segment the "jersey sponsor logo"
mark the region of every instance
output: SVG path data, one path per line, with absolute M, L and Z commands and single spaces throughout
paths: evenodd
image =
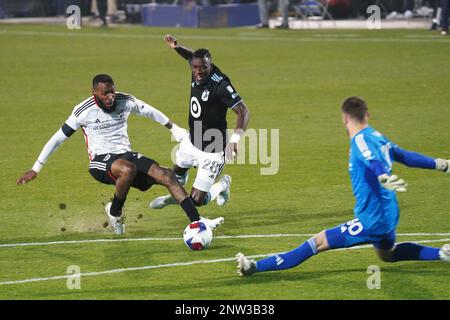
M 209 92 L 210 93 L 207 89 L 203 91 L 201 99 L 206 102 L 208 100 L 209 96 Z
M 191 115 L 195 118 L 199 118 L 201 114 L 201 106 L 197 98 L 196 97 L 192 97 L 190 103 L 190 109 Z

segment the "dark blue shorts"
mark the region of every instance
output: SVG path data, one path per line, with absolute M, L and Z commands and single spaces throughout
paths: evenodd
M 395 230 L 382 235 L 375 235 L 365 228 L 357 218 L 330 229 L 326 230 L 326 235 L 329 246 L 330 249 L 345 248 L 363 244 L 372 244 L 375 248 L 383 250 L 388 250 L 394 247 L 396 238 L 396 234 Z

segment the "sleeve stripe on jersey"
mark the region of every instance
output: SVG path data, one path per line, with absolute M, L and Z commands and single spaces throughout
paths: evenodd
M 64 124 L 61 129 L 62 129 L 63 133 L 68 137 L 69 137 L 76 131 L 70 127 L 70 126 L 65 123 Z
M 74 115 L 77 117 L 84 111 L 94 105 L 95 105 L 95 100 L 93 100 L 87 104 L 85 104 L 79 108 L 74 112 Z
M 218 75 L 214 73 L 211 77 L 215 82 L 219 82 L 224 79 L 222 78 L 224 77 L 218 76 Z
M 76 110 L 75 110 L 74 114 L 78 113 L 81 109 L 90 104 L 93 102 L 94 102 L 94 98 L 93 97 L 87 101 Z
M 240 100 L 234 104 L 234 105 L 229 108 L 232 109 L 241 102 L 244 100 L 242 99 Z
M 368 160 L 372 159 L 372 153 L 368 147 L 367 144 L 364 139 L 364 135 L 363 134 L 359 134 L 355 137 L 355 141 L 358 148 L 365 159 Z
M 116 95 L 116 99 L 123 99 L 130 100 L 134 102 L 135 102 L 135 100 L 133 96 L 121 93 L 117 93 Z

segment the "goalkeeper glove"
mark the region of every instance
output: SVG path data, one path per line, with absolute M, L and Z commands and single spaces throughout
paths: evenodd
M 379 176 L 378 175 L 378 180 L 383 187 L 389 190 L 397 192 L 406 192 L 407 183 L 402 179 L 399 179 L 398 176 L 394 175 L 390 176 L 387 174 L 383 174 Z
M 437 158 L 436 160 L 435 158 L 436 168 L 437 170 L 442 171 L 449 175 L 450 175 L 450 160 L 448 160 Z

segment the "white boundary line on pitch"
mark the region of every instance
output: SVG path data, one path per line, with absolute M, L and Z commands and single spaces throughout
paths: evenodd
M 302 42 L 365 42 L 380 43 L 384 42 L 393 43 L 422 43 L 426 42 L 433 43 L 450 43 L 448 40 L 441 37 L 431 37 L 427 39 L 421 38 L 408 38 L 404 37 L 394 38 L 382 38 L 342 37 L 318 37 L 314 36 L 310 37 L 287 37 L 259 36 L 256 33 L 255 36 L 209 36 L 183 35 L 183 39 L 190 40 L 202 40 L 225 41 L 235 40 L 240 41 L 279 41 Z M 82 33 L 69 31 L 65 32 L 39 31 L 31 31 L 19 30 L 13 31 L 2 29 L 4 30 L 0 30 L 0 35 L 38 36 L 75 37 L 108 38 L 144 39 L 164 39 L 161 35 L 150 34 L 124 33 L 116 34 L 104 33 L 84 32 Z
M 235 257 L 230 258 L 226 258 L 207 260 L 199 260 L 195 261 L 166 264 L 147 266 L 137 267 L 123 268 L 108 270 L 97 272 L 92 272 L 76 274 L 56 276 L 49 277 L 43 278 L 35 278 L 0 282 L 0 285 L 22 284 L 25 283 L 38 282 L 64 279 L 76 277 L 84 277 L 104 275 L 133 271 L 140 271 L 145 270 L 171 267 L 188 266 L 198 264 L 203 264 L 218 263 L 223 262 L 234 261 Z M 330 250 L 331 251 L 351 250 L 371 248 L 373 245 L 362 245 L 349 248 L 345 248 Z M 446 238 L 442 239 L 428 240 L 411 241 L 417 243 L 424 243 L 443 242 L 450 241 L 450 238 Z M 270 256 L 277 254 L 278 253 L 272 253 L 268 254 L 253 255 L 247 257 L 249 258 L 260 258 Z
M 0 244 L 0 248 L 9 247 L 41 246 L 51 245 L 66 244 L 98 243 L 124 242 L 143 241 L 178 241 L 183 239 L 180 237 L 170 237 L 164 238 L 152 237 L 147 238 L 136 238 L 114 239 L 102 239 L 80 240 L 57 241 L 49 242 L 40 242 L 20 243 L 4 244 Z M 225 236 L 227 235 L 213 237 L 216 239 L 228 239 L 251 238 L 262 238 L 285 237 L 311 237 L 316 234 L 269 234 L 261 235 L 235 235 Z M 398 233 L 397 236 L 450 236 L 450 233 Z

